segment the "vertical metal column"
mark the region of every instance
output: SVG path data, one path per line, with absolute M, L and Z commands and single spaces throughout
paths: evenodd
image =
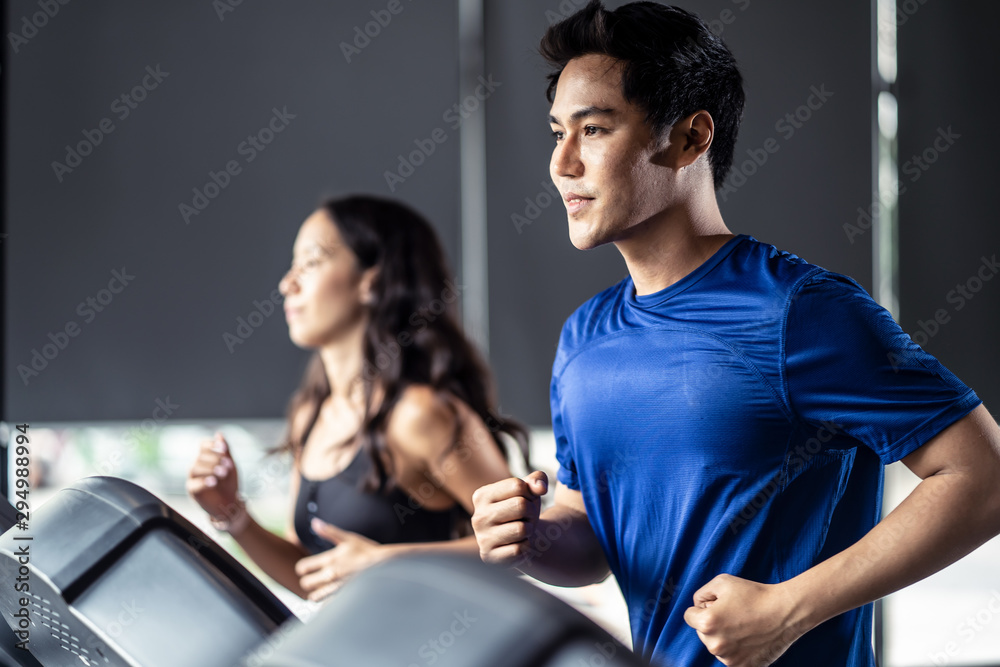
M 486 356 L 489 352 L 489 325 L 486 180 L 486 138 L 485 109 L 480 109 L 465 120 L 460 129 L 460 178 L 461 254 L 462 314 L 465 331 Z M 485 75 L 484 12 L 484 0 L 459 0 L 459 37 L 460 97 L 463 101 L 474 92 L 479 84 L 479 77 Z
M 874 140 L 874 184 L 876 205 L 873 212 L 873 289 L 875 299 L 898 320 L 899 315 L 898 216 L 898 199 L 899 187 L 897 157 L 898 149 L 898 114 L 895 87 L 897 68 L 896 25 L 897 8 L 895 0 L 873 0 L 874 35 L 873 72 L 873 88 L 875 107 Z
M 873 117 L 872 129 L 873 155 L 873 217 L 872 251 L 873 297 L 899 321 L 898 205 L 899 188 L 897 159 L 898 145 L 898 107 L 894 92 L 897 70 L 896 24 L 897 0 L 872 0 L 872 61 Z M 880 599 L 874 603 L 873 646 L 877 666 L 885 665 L 885 603 Z

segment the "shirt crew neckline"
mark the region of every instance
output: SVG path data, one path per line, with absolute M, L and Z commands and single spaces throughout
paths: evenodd
M 692 271 L 679 280 L 665 288 L 653 293 L 640 296 L 636 295 L 634 284 L 630 274 L 628 278 L 627 291 L 627 301 L 630 306 L 642 309 L 653 308 L 660 305 L 693 286 L 719 265 L 743 240 L 750 237 L 745 234 L 738 234 L 721 246 L 713 255 Z

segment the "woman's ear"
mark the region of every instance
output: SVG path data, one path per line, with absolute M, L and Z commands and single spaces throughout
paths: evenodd
M 374 305 L 376 299 L 374 287 L 379 275 L 379 266 L 374 266 L 362 271 L 359 283 L 359 289 L 360 299 L 363 304 L 367 306 Z

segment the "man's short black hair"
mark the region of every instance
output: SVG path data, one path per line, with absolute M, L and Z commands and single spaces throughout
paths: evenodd
M 716 190 L 721 186 L 730 169 L 745 101 L 742 78 L 734 57 L 726 45 L 699 17 L 681 8 L 649 2 L 634 2 L 609 12 L 599 0 L 592 0 L 584 9 L 547 29 L 540 45 L 541 55 L 557 69 L 549 77 L 547 96 L 551 103 L 562 70 L 570 60 L 589 54 L 606 55 L 622 63 L 622 85 L 624 99 L 644 110 L 656 136 L 663 137 L 673 124 L 699 110 L 708 110 L 714 122 L 716 132 L 708 154 Z

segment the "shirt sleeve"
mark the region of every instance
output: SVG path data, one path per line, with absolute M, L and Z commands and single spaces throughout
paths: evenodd
M 556 445 L 556 456 L 559 466 L 557 473 L 557 478 L 559 482 L 573 490 L 579 491 L 580 487 L 573 452 L 565 431 L 558 387 L 558 376 L 554 374 L 550 386 L 550 402 L 552 417 L 553 433 Z
M 876 303 L 854 280 L 823 270 L 807 279 L 793 295 L 787 311 L 784 336 L 785 381 L 790 408 L 803 420 L 813 424 L 834 423 L 844 432 L 873 450 L 885 465 L 905 457 L 980 404 L 978 396 L 937 360 L 914 343 L 887 311 Z

